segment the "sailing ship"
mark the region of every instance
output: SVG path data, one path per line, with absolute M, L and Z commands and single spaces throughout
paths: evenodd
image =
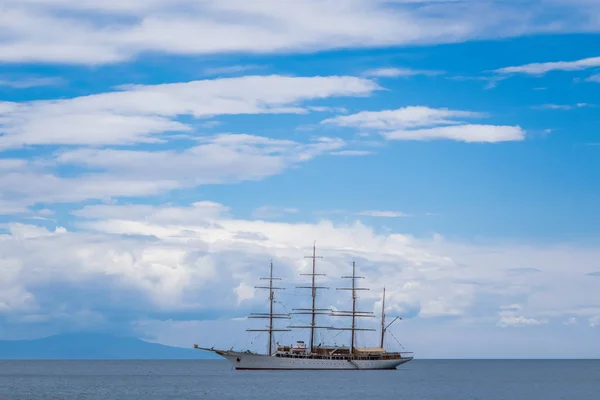
M 252 313 L 249 318 L 269 319 L 268 329 L 248 329 L 247 332 L 268 332 L 268 350 L 266 354 L 249 351 L 222 350 L 194 345 L 194 348 L 213 352 L 229 360 L 237 370 L 379 370 L 392 369 L 413 359 L 412 352 L 388 352 L 384 346 L 385 334 L 390 325 L 402 318 L 397 317 L 386 325 L 385 316 L 385 288 L 383 289 L 381 323 L 380 347 L 370 348 L 355 347 L 356 331 L 375 331 L 371 329 L 357 327 L 357 318 L 372 318 L 376 316 L 371 312 L 356 310 L 357 292 L 370 289 L 357 287 L 356 281 L 365 277 L 356 276 L 356 264 L 352 262 L 352 276 L 344 276 L 343 279 L 351 279 L 351 286 L 337 289 L 351 291 L 352 297 L 352 311 L 344 311 L 316 308 L 317 290 L 329 288 L 317 285 L 316 277 L 326 275 L 316 273 L 316 259 L 321 257 L 316 255 L 316 248 L 313 244 L 312 256 L 305 257 L 312 259 L 312 273 L 302 274 L 311 277 L 311 286 L 296 286 L 296 288 L 312 290 L 312 307 L 305 309 L 293 309 L 291 313 L 274 313 L 275 291 L 285 289 L 274 286 L 274 282 L 282 279 L 273 277 L 273 263 L 270 264 L 270 274 L 268 278 L 259 278 L 268 281 L 268 286 L 256 286 L 257 289 L 268 289 L 270 306 L 268 313 Z M 346 346 L 315 344 L 315 332 L 319 329 L 346 331 L 351 331 L 350 345 Z M 310 329 L 309 345 L 307 347 L 304 341 L 297 341 L 295 345 L 277 345 L 274 350 L 274 332 L 288 332 L 293 329 Z M 292 314 L 311 315 L 311 325 L 276 328 L 273 321 L 280 319 L 290 319 Z M 325 315 L 351 318 L 351 327 L 318 326 L 317 322 L 317 315 Z

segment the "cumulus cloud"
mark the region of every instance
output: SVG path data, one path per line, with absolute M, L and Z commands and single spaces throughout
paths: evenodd
M 288 77 L 273 75 L 269 76 L 250 76 L 158 85 L 126 85 L 117 91 L 61 100 L 14 103 L 8 102 L 0 103 L 0 149 L 28 145 L 68 144 L 81 145 L 120 145 L 144 142 L 160 142 L 162 133 L 173 132 L 192 132 L 192 127 L 177 120 L 181 116 L 191 116 L 195 118 L 205 118 L 217 115 L 291 113 L 306 113 L 306 109 L 297 104 L 303 101 L 338 96 L 365 96 L 381 88 L 368 79 L 341 76 L 321 77 Z
M 372 290 L 360 294 L 360 307 L 378 313 L 381 306 L 381 288 L 387 287 L 387 314 L 403 316 L 401 338 L 408 347 L 426 348 L 428 342 L 443 339 L 437 336 L 423 339 L 423 331 L 430 331 L 428 321 L 453 331 L 458 336 L 482 329 L 503 343 L 507 340 L 495 336 L 494 329 L 513 327 L 529 328 L 576 318 L 592 323 L 600 311 L 600 298 L 593 282 L 584 273 L 594 268 L 598 255 L 597 247 L 458 243 L 439 236 L 418 238 L 398 232 L 380 232 L 360 222 L 337 224 L 324 220 L 314 223 L 295 223 L 235 218 L 227 205 L 203 200 L 187 206 L 122 204 L 88 205 L 72 213 L 75 218 L 69 229 L 20 223 L 5 224 L 6 234 L 0 234 L 0 265 L 4 278 L 0 284 L 0 322 L 5 336 L 25 327 L 41 332 L 53 333 L 75 326 L 96 330 L 132 331 L 145 338 L 181 346 L 203 343 L 243 347 L 246 327 L 253 321 L 240 321 L 249 312 L 262 312 L 267 305 L 267 297 L 251 288 L 267 271 L 271 258 L 286 290 L 277 295 L 282 313 L 308 304 L 311 296 L 294 286 L 304 281 L 301 275 L 310 269 L 310 261 L 303 257 L 311 252 L 312 240 L 316 240 L 319 256 L 319 271 L 328 275 L 319 279 L 324 286 L 343 287 L 339 277 L 347 274 L 352 260 L 356 261 L 361 275 L 368 277 L 363 283 Z M 350 298 L 332 290 L 319 293 L 320 306 L 341 309 L 348 306 Z M 510 274 L 511 269 L 533 268 L 532 264 L 545 270 L 543 274 Z M 303 332 L 290 332 L 284 340 L 302 339 Z M 175 333 L 183 326 L 200 328 L 197 332 Z M 338 325 L 344 322 L 324 317 L 323 323 Z M 364 321 L 365 326 L 377 328 L 377 321 Z M 377 338 L 360 337 L 365 344 Z
M 203 2 L 152 0 L 138 3 L 131 1 L 106 1 L 94 0 L 71 2 L 64 0 L 2 0 L 3 16 L 0 25 L 7 39 L 0 46 L 0 62 L 50 62 L 96 64 L 120 62 L 147 52 L 174 54 L 207 54 L 241 52 L 251 53 L 302 52 L 344 48 L 450 43 L 472 39 L 508 37 L 534 33 L 598 31 L 599 26 L 591 5 L 582 2 L 561 3 L 539 0 L 543 6 L 530 8 L 526 13 L 518 2 L 483 2 L 471 0 L 459 2 L 372 0 L 331 1 L 311 0 L 290 3 L 271 0 L 251 4 L 234 0 Z M 552 23 L 559 10 L 566 20 L 561 24 Z
M 482 125 L 476 124 L 465 124 L 463 119 L 483 118 L 487 115 L 478 112 L 443 109 L 436 109 L 420 106 L 414 106 L 394 110 L 372 111 L 363 111 L 352 115 L 340 116 L 325 120 L 321 123 L 361 129 L 371 129 L 379 131 L 387 140 L 428 140 L 445 139 L 468 142 L 485 142 L 492 143 L 508 141 L 519 141 L 525 139 L 525 131 L 517 126 Z
M 593 282 L 582 273 L 593 266 L 598 255 L 595 248 L 586 248 L 467 244 L 448 241 L 441 237 L 421 238 L 394 232 L 379 232 L 359 222 L 337 225 L 325 220 L 315 223 L 286 223 L 232 218 L 228 206 L 204 200 L 187 206 L 109 205 L 89 205 L 74 212 L 76 230 L 14 223 L 6 225 L 8 233 L 0 236 L 1 265 L 5 278 L 0 285 L 0 313 L 6 317 L 46 316 L 50 321 L 66 313 L 85 319 L 87 315 L 101 315 L 94 323 L 99 329 L 110 323 L 119 323 L 123 329 L 143 320 L 142 314 L 157 320 L 225 319 L 241 317 L 251 309 L 263 308 L 266 300 L 248 288 L 267 270 L 269 260 L 273 258 L 278 276 L 285 278 L 283 284 L 292 287 L 311 266 L 304 257 L 315 239 L 322 259 L 319 266 L 325 286 L 336 287 L 340 276 L 347 274 L 351 261 L 356 259 L 361 275 L 368 276 L 364 284 L 374 290 L 361 294 L 361 307 L 379 312 L 382 287 L 388 287 L 388 312 L 410 319 L 426 320 L 444 317 L 477 322 L 483 326 L 534 326 L 573 317 L 594 318 L 600 311 L 600 301 Z M 280 299 L 288 308 L 309 301 L 310 295 L 291 288 Z M 351 300 L 329 290 L 319 300 L 323 306 L 341 309 Z M 529 268 L 519 263 L 544 267 L 544 274 L 509 275 L 510 268 Z M 212 301 L 216 295 L 221 299 L 219 303 Z

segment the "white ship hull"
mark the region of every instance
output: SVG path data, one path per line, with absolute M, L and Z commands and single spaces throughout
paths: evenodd
M 237 370 L 375 370 L 394 369 L 398 366 L 412 360 L 412 357 L 397 359 L 365 360 L 331 359 L 315 359 L 306 357 L 296 358 L 271 356 L 260 354 L 230 351 L 217 353 L 230 361 Z

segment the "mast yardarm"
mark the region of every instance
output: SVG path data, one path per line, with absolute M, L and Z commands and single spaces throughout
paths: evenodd
M 260 318 L 269 319 L 269 325 L 268 329 L 248 329 L 247 332 L 269 332 L 268 347 L 268 356 L 273 354 L 272 346 L 273 348 L 273 332 L 279 332 L 290 331 L 290 329 L 274 329 L 274 319 L 290 319 L 289 314 L 277 314 L 273 313 L 274 297 L 275 290 L 285 290 L 285 288 L 275 287 L 273 285 L 273 280 L 281 280 L 281 278 L 273 278 L 273 264 L 271 260 L 270 267 L 270 273 L 269 278 L 259 278 L 262 280 L 269 280 L 269 286 L 254 286 L 258 289 L 269 289 L 269 313 L 253 313 L 247 318 Z
M 356 317 L 374 317 L 373 312 L 359 311 L 356 310 L 356 301 L 358 297 L 356 292 L 360 290 L 370 290 L 367 288 L 356 287 L 356 279 L 364 279 L 364 277 L 356 276 L 356 266 L 353 260 L 352 267 L 352 276 L 343 276 L 342 279 L 351 279 L 352 283 L 350 288 L 337 288 L 337 290 L 350 290 L 352 294 L 352 311 L 335 311 L 330 314 L 331 316 L 352 317 L 351 328 L 342 328 L 332 327 L 331 330 L 351 330 L 351 340 L 350 349 L 353 354 L 355 350 L 355 331 L 375 331 L 372 329 L 356 328 Z

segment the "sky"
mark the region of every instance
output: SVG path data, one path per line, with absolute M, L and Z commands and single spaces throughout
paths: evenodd
M 339 290 L 354 260 L 368 290 L 360 293 L 359 308 L 380 314 L 382 287 L 387 289 L 386 314 L 404 318 L 391 327 L 386 341 L 391 349 L 412 351 L 420 358 L 600 358 L 600 135 L 600 4 L 595 0 L 476 1 L 472 0 L 341 0 L 240 1 L 160 0 L 0 0 L 0 339 L 30 339 L 67 332 L 107 332 L 180 347 L 199 345 L 265 350 L 266 338 L 245 329 L 263 325 L 244 318 L 250 312 L 267 312 L 268 294 L 258 289 L 271 261 L 285 291 L 278 292 L 277 309 L 284 313 L 309 304 L 311 294 L 294 286 L 305 284 L 313 242 L 322 258 L 318 262 L 319 282 L 332 289 L 319 291 L 319 308 L 348 309 L 351 298 Z M 345 344 L 345 333 L 321 331 L 318 340 Z M 277 335 L 282 343 L 308 339 L 306 330 Z M 376 345 L 378 332 L 360 333 L 359 346 Z M 322 323 L 343 327 L 348 321 L 323 316 Z M 361 322 L 365 327 L 378 328 L 378 318 Z

